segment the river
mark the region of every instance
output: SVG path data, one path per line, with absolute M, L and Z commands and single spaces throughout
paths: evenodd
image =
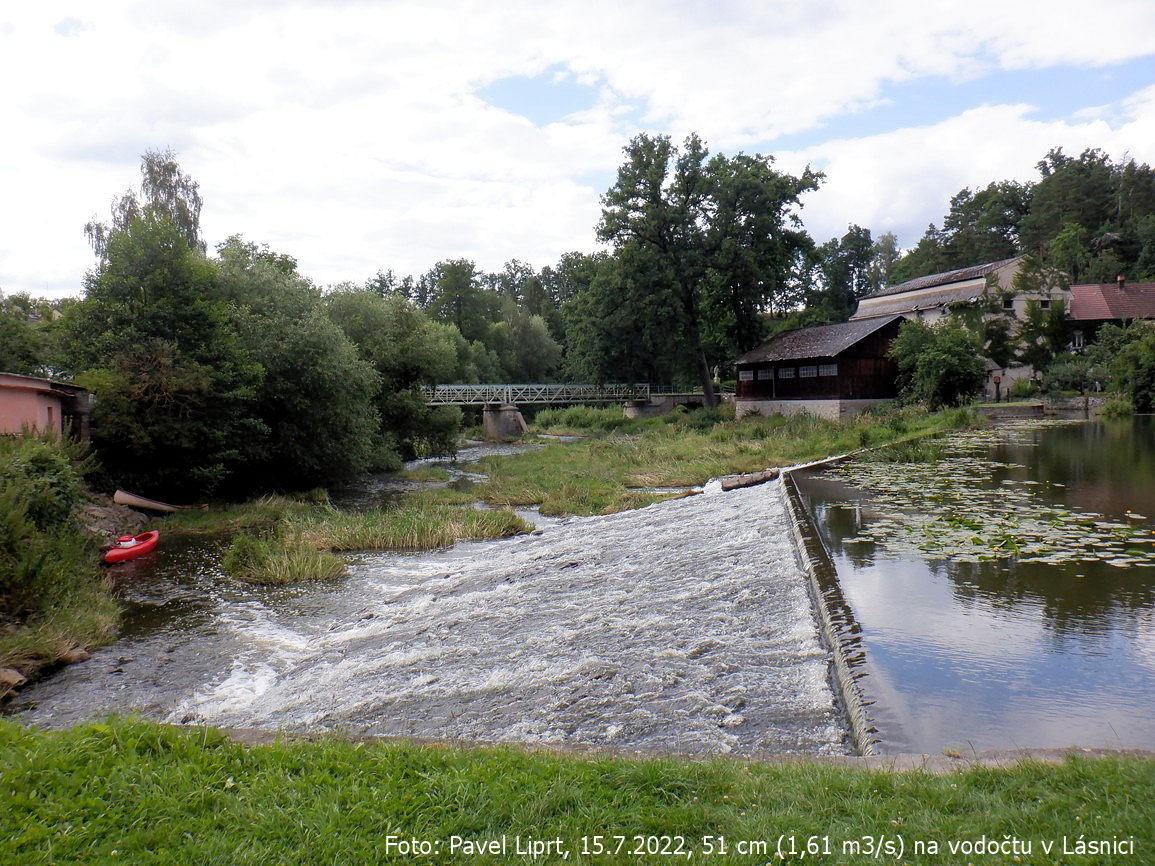
M 819 638 L 804 576 L 797 566 L 780 488 L 776 483 L 723 494 L 715 483 L 699 494 L 615 515 L 539 521 L 539 533 L 418 554 L 365 554 L 353 557 L 347 577 L 334 583 L 281 590 L 231 582 L 218 568 L 221 539 L 165 538 L 154 559 L 125 567 L 125 626 L 120 640 L 24 692 L 13 704 L 25 722 L 61 727 L 111 713 L 129 713 L 170 722 L 294 731 L 336 730 L 349 733 L 481 742 L 536 743 L 699 754 L 846 753 L 847 731 L 828 682 L 829 656 Z
M 1070 747 L 1155 748 L 1155 422 L 1152 417 L 1111 422 L 1023 422 L 878 452 L 838 466 L 795 476 L 837 572 L 843 596 L 853 614 L 856 673 L 883 752 Z

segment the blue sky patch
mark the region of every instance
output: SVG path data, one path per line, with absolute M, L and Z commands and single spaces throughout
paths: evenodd
M 779 137 L 770 142 L 777 151 L 801 149 L 834 139 L 854 139 L 887 133 L 902 128 L 933 125 L 985 104 L 1029 104 L 1037 108 L 1030 118 L 1039 121 L 1077 121 L 1076 113 L 1084 109 L 1112 105 L 1117 113 L 1120 103 L 1133 94 L 1155 83 L 1155 64 L 1150 57 L 1100 68 L 1062 67 L 995 72 L 960 82 L 940 77 L 919 79 L 887 86 L 879 95 L 886 104 L 833 118 L 821 126 L 805 132 Z
M 561 120 L 571 114 L 591 108 L 597 103 L 598 91 L 595 86 L 581 83 L 563 66 L 554 65 L 535 77 L 515 76 L 498 80 L 478 91 L 477 95 L 486 102 L 496 107 L 527 118 L 537 126 L 544 126 Z

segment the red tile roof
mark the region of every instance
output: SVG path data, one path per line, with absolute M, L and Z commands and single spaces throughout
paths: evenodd
M 1155 283 L 1126 283 L 1121 287 L 1115 284 L 1084 284 L 1071 286 L 1070 317 L 1078 321 L 1118 320 L 1140 318 L 1155 318 Z

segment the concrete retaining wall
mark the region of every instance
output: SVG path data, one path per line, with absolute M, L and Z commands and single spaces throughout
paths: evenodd
M 867 712 L 867 703 L 853 670 L 852 655 L 861 655 L 861 647 L 857 645 L 859 638 L 852 632 L 853 617 L 848 604 L 843 597 L 835 568 L 814 529 L 792 476 L 788 472 L 782 474 L 782 492 L 793 527 L 798 559 L 807 575 L 813 603 L 816 609 L 821 637 L 832 653 L 832 679 L 835 691 L 845 710 L 853 746 L 862 757 L 878 753 L 876 729 Z

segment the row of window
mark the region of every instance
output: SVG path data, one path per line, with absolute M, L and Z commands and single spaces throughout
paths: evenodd
M 837 364 L 824 364 L 822 365 L 807 365 L 796 367 L 784 367 L 778 368 L 778 378 L 782 379 L 803 378 L 838 376 Z M 739 381 L 753 381 L 755 377 L 755 370 L 739 370 Z M 771 379 L 773 375 L 773 369 L 758 369 L 757 374 L 757 380 L 762 381 Z

